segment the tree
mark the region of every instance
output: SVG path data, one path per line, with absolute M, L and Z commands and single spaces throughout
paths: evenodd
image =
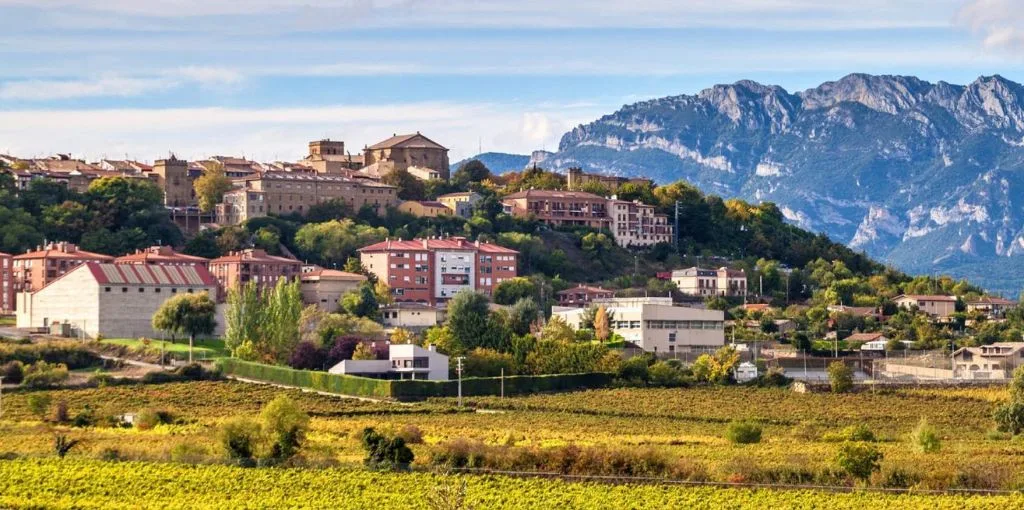
M 345 263 L 349 257 L 354 256 L 359 248 L 377 242 L 385 240 L 389 235 L 389 231 L 383 227 L 372 227 L 368 225 L 356 223 L 351 217 L 340 220 L 333 220 L 321 223 L 308 223 L 304 225 L 295 233 L 294 240 L 295 247 L 309 260 L 326 266 Z M 372 213 L 375 219 L 376 214 Z
M 239 356 L 238 349 L 247 342 L 251 345 L 259 339 L 261 324 L 263 317 L 262 310 L 263 302 L 261 298 L 255 281 L 250 281 L 240 286 L 228 289 L 227 306 L 225 313 L 226 329 L 224 338 L 226 347 L 232 351 L 235 356 Z M 155 329 L 160 329 L 155 325 Z
M 382 177 L 380 182 L 397 187 L 397 197 L 402 200 L 424 200 L 426 197 L 426 190 L 424 182 L 403 169 L 398 169 Z
M 361 441 L 367 454 L 364 463 L 374 469 L 385 469 L 390 470 L 407 468 L 414 459 L 414 454 L 401 437 L 389 437 L 377 432 L 372 428 L 365 428 L 361 434 Z
M 155 329 L 186 335 L 189 339 L 189 363 L 193 363 L 193 351 L 195 339 L 198 335 L 209 335 L 213 333 L 216 327 L 216 303 L 204 292 L 197 294 L 180 294 L 170 298 L 163 303 L 152 318 L 152 324 Z
M 855 478 L 863 482 L 867 481 L 873 473 L 880 470 L 880 462 L 883 458 L 883 454 L 874 445 L 862 443 L 847 442 L 840 449 L 835 458 L 837 466 L 845 472 Z
M 481 161 L 474 159 L 462 164 L 452 176 L 452 182 L 461 189 L 466 189 L 471 183 L 479 183 L 492 178 L 491 172 Z
M 847 365 L 840 361 L 834 361 L 829 365 L 827 370 L 831 388 L 834 393 L 845 393 L 852 389 L 853 385 L 853 370 Z
M 924 453 L 933 453 L 938 452 L 941 448 L 941 441 L 937 431 L 934 427 L 930 425 L 926 419 L 922 417 L 911 435 L 911 439 L 917 449 Z
M 299 448 L 304 439 L 310 420 L 309 415 L 297 406 L 293 400 L 284 394 L 280 394 L 265 406 L 261 412 L 260 417 L 262 429 L 270 438 L 272 445 L 270 454 L 272 458 L 282 460 L 292 457 Z
M 600 341 L 606 341 L 610 334 L 610 327 L 608 314 L 605 307 L 603 305 L 598 307 L 594 319 L 594 330 L 596 339 Z
M 386 282 L 382 280 L 378 280 L 374 285 L 374 292 L 376 300 L 379 306 L 386 306 L 392 304 L 394 301 L 390 288 Z
M 524 335 L 530 333 L 532 325 L 537 321 L 540 314 L 540 310 L 536 303 L 532 298 L 527 297 L 517 300 L 507 311 L 505 315 L 507 327 L 516 335 Z
M 694 375 L 698 380 L 714 384 L 722 384 L 726 382 L 739 362 L 740 356 L 738 352 L 731 346 L 724 346 L 716 351 L 713 355 L 703 354 L 695 361 L 692 367 Z
M 217 204 L 223 200 L 224 193 L 232 189 L 233 185 L 231 179 L 226 176 L 223 165 L 218 162 L 208 166 L 199 177 L 194 180 L 193 185 L 198 201 L 199 207 L 202 212 L 209 212 L 213 210 Z
M 492 298 L 495 303 L 505 305 L 511 305 L 520 299 L 535 296 L 537 293 L 537 286 L 529 278 L 523 277 L 517 277 L 505 280 L 497 284 L 494 289 Z
M 380 312 L 380 308 L 374 286 L 368 282 L 364 282 L 358 288 L 348 292 L 341 299 L 341 307 L 348 313 L 355 316 L 371 319 L 376 319 Z
M 279 364 L 285 364 L 300 339 L 299 323 L 302 314 L 303 304 L 299 281 L 289 282 L 284 278 L 280 278 L 273 289 L 265 290 L 265 303 L 262 309 L 263 317 L 260 330 L 261 338 L 256 343 L 257 351 L 261 353 L 264 358 Z
M 356 346 L 352 356 L 352 360 L 373 360 L 377 359 L 377 356 L 368 344 L 364 342 L 359 342 Z
M 470 350 L 477 347 L 486 346 L 486 339 L 491 337 L 488 319 L 490 315 L 488 300 L 484 295 L 471 291 L 461 291 L 454 296 L 449 303 L 447 327 L 456 341 L 463 349 Z

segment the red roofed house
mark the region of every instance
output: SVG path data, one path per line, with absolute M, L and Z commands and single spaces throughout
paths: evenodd
M 610 299 L 614 297 L 614 291 L 593 286 L 579 285 L 579 286 L 557 292 L 557 298 L 559 306 L 570 307 L 586 307 L 595 300 L 600 299 Z
M 395 301 L 428 303 L 432 305 L 446 301 L 460 291 L 471 290 L 490 295 L 497 284 L 517 276 L 517 251 L 488 243 L 470 242 L 460 236 L 447 239 L 388 240 L 359 249 L 362 266 L 390 286 Z
M 208 267 L 209 259 L 202 257 L 194 256 L 176 252 L 172 247 L 166 246 L 153 246 L 142 250 L 138 250 L 134 253 L 115 258 L 114 263 L 119 264 L 133 264 L 183 266 L 192 266 L 199 265 L 204 267 Z
M 13 283 L 14 293 L 36 291 L 84 262 L 113 262 L 113 257 L 106 255 L 81 250 L 74 244 L 63 242 L 49 244 L 13 258 Z
M 209 269 L 219 283 L 221 299 L 226 296 L 226 290 L 254 280 L 260 289 L 274 287 L 280 278 L 284 278 L 289 281 L 293 281 L 299 278 L 302 266 L 301 262 L 290 258 L 268 255 L 263 249 L 244 249 L 209 261 Z
M 9 254 L 0 252 L 0 314 L 8 314 L 13 312 L 15 308 L 13 274 L 13 257 Z
M 315 266 L 303 267 L 301 275 L 301 290 L 304 304 L 314 304 L 323 310 L 329 312 L 338 311 L 340 298 L 349 291 L 357 289 L 363 282 L 367 281 L 367 277 L 360 274 L 322 268 Z
M 444 204 L 438 201 L 403 201 L 398 207 L 399 211 L 408 213 L 418 217 L 436 217 L 444 215 L 453 215 L 454 211 Z
M 947 318 L 955 313 L 956 297 L 952 296 L 938 295 L 901 295 L 893 298 L 893 302 L 901 308 L 908 309 L 915 307 L 920 311 L 928 314 L 935 318 Z
M 34 292 L 18 293 L 17 327 L 22 328 L 43 328 L 58 324 L 70 324 L 73 335 L 81 335 L 86 338 L 95 338 L 99 335 L 109 338 L 161 337 L 161 332 L 152 330 L 151 317 L 165 300 L 177 294 L 208 292 L 212 296 L 217 292 L 217 282 L 204 266 L 164 266 L 133 264 L 116 264 L 90 261 L 83 263 Z M 218 320 L 218 330 L 223 331 L 223 320 Z
M 577 191 L 535 190 L 531 189 L 507 195 L 502 200 L 504 212 L 519 217 L 534 217 L 539 221 L 552 226 L 586 226 L 596 228 L 609 228 L 611 220 L 608 214 L 607 199 L 590 193 Z
M 998 318 L 1002 318 L 1007 310 L 1017 306 L 1017 302 L 998 297 L 988 296 L 984 296 L 967 302 L 966 307 L 968 311 L 978 311 L 993 319 Z

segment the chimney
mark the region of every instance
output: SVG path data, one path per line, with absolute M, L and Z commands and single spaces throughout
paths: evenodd
M 428 246 L 429 244 L 427 239 L 422 239 L 422 245 L 424 249 L 428 249 Z

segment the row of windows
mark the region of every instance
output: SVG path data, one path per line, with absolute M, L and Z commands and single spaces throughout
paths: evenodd
M 667 320 L 647 320 L 647 327 L 651 329 L 681 329 L 704 330 L 715 330 L 723 328 L 723 322 L 719 321 L 705 321 L 695 320 L 689 321 L 683 320 L 679 321 Z
M 161 293 L 163 288 L 157 287 L 152 289 L 154 293 Z M 128 287 L 122 287 L 121 290 L 122 293 L 128 293 L 129 289 Z M 105 287 L 104 292 L 108 293 L 112 292 L 112 287 Z M 145 287 L 139 287 L 138 290 L 139 293 L 145 293 Z M 178 289 L 176 288 L 171 288 L 169 293 L 177 293 Z M 188 288 L 184 290 L 188 293 L 193 293 L 193 288 Z

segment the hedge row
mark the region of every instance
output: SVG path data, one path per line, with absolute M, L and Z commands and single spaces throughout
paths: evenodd
M 101 365 L 104 361 L 98 355 L 87 349 L 85 345 L 72 341 L 62 341 L 42 344 L 0 344 L 0 364 L 5 364 L 12 361 L 19 361 L 25 365 L 29 365 L 41 360 L 53 364 L 65 364 L 68 368 L 73 370 Z
M 217 360 L 220 370 L 226 375 L 304 388 L 331 393 L 370 397 L 404 399 L 414 399 L 457 396 L 458 381 L 397 380 L 385 380 L 294 369 L 248 362 L 230 358 Z M 509 376 L 504 378 L 504 395 L 577 390 L 606 387 L 612 384 L 614 375 L 609 373 L 584 373 L 578 374 L 528 376 Z M 463 396 L 484 396 L 501 394 L 502 378 L 465 378 L 462 383 Z

